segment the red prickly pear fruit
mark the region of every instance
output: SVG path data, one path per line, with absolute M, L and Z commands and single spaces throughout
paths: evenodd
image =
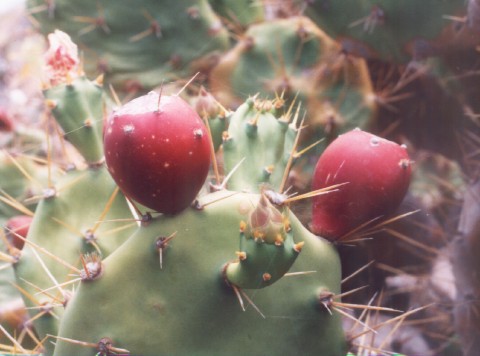
M 0 132 L 9 132 L 13 131 L 13 123 L 12 119 L 5 109 L 4 109 L 0 107 Z
M 405 146 L 376 136 L 367 132 L 356 129 L 340 136 L 329 145 L 318 160 L 313 177 L 313 190 L 344 183 L 338 190 L 322 195 L 316 196 L 313 201 L 311 230 L 316 234 L 331 240 L 337 240 L 354 229 L 373 219 L 386 216 L 394 212 L 402 201 L 408 189 L 411 173 L 411 166 L 409 157 Z
M 211 153 L 208 131 L 200 117 L 184 100 L 177 96 L 165 96 L 152 92 L 129 102 L 110 115 L 105 126 L 104 143 L 106 163 L 109 171 L 115 181 L 126 196 L 149 208 L 162 213 L 171 215 L 182 211 L 192 203 L 205 181 L 209 170 Z
M 9 243 L 13 245 L 16 249 L 22 250 L 24 246 L 25 241 L 18 237 L 17 234 L 26 239 L 31 224 L 33 219 L 31 216 L 23 215 L 18 215 L 9 219 L 5 224 L 5 234 Z

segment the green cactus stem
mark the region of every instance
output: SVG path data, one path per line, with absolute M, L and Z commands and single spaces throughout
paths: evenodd
M 103 118 L 106 107 L 101 81 L 90 81 L 84 75 L 69 83 L 61 84 L 50 88 L 44 91 L 44 95 L 47 100 L 47 104 L 51 109 L 53 115 L 64 131 L 64 138 L 71 143 L 82 155 L 88 164 L 98 164 L 104 161 L 103 148 Z
M 287 116 L 277 119 L 275 115 L 276 109 L 272 102 L 257 100 L 250 98 L 229 117 L 230 121 L 228 132 L 224 135 L 223 147 L 225 170 L 228 173 L 235 169 L 234 173 L 227 182 L 230 190 L 248 190 L 252 192 L 259 192 L 262 184 L 266 184 L 275 189 L 279 188 L 294 141 L 297 130 L 295 124 L 291 125 Z M 237 166 L 243 159 L 244 162 Z
M 228 282 L 236 287 L 247 289 L 253 289 L 262 288 L 270 285 L 285 275 L 301 252 L 304 242 L 295 243 L 293 237 L 294 233 L 286 216 L 288 209 L 281 212 L 269 202 L 266 195 L 262 194 L 258 203 L 249 216 L 247 222 L 242 221 L 240 225 L 240 251 L 237 251 L 238 261 L 228 263 L 225 269 L 225 277 Z

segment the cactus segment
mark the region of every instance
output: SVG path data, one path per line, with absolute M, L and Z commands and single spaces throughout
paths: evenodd
M 317 292 L 320 287 L 339 294 L 340 272 L 338 257 L 333 246 L 308 232 L 292 214 L 288 214 L 295 240 L 306 242 L 291 271 L 317 271 L 306 275 L 285 277 L 268 287 L 256 291 L 251 300 L 264 315 L 265 319 L 244 299 L 246 311 L 242 311 L 235 293 L 224 281 L 223 267 L 238 248 L 238 222 L 247 220 L 251 206 L 258 202 L 259 195 L 221 191 L 200 198 L 201 210 L 190 208 L 175 216 L 160 216 L 143 226 L 123 245 L 103 261 L 104 273 L 100 279 L 80 285 L 65 311 L 59 333 L 60 337 L 96 344 L 102 338 L 109 338 L 116 347 L 128 350 L 131 354 L 154 355 L 228 355 L 238 352 L 250 355 L 279 355 L 308 354 L 343 356 L 346 350 L 339 314 L 330 315 L 317 307 Z M 94 355 L 97 351 L 95 347 L 86 347 L 58 339 L 55 355 Z M 177 233 L 163 252 L 163 269 L 159 267 L 158 236 L 171 236 L 173 232 Z
M 103 118 L 106 104 L 101 86 L 96 82 L 89 81 L 86 77 L 83 76 L 76 79 L 72 83 L 61 84 L 44 91 L 44 95 L 47 100 L 53 115 L 64 131 L 66 140 L 72 143 L 85 159 L 88 164 L 97 164 L 102 162 L 104 158 L 103 151 L 103 140 L 102 136 L 103 124 Z
M 242 222 L 240 229 L 240 249 L 237 253 L 239 259 L 235 262 L 228 263 L 225 270 L 225 277 L 227 281 L 237 287 L 245 289 L 258 289 L 272 284 L 285 275 L 292 265 L 301 251 L 301 244 L 295 244 L 293 231 L 286 215 L 287 211 L 281 212 L 271 204 L 263 193 L 258 204 L 249 216 L 247 223 Z
M 193 103 L 195 110 L 203 119 L 208 125 L 213 145 L 214 152 L 217 152 L 222 143 L 223 134 L 228 129 L 229 114 L 218 102 L 204 87 L 201 87 L 198 94 Z
M 33 322 L 41 338 L 48 334 L 57 335 L 59 319 L 63 312 L 63 306 L 55 306 L 61 301 L 68 302 L 70 291 L 69 287 L 55 289 L 47 293 L 38 294 L 38 290 L 33 287 L 44 289 L 51 288 L 54 283 L 43 267 L 37 255 L 40 257 L 51 275 L 60 284 L 73 279 L 69 274 L 73 272 L 63 264 L 43 253 L 33 246 L 40 246 L 69 265 L 81 267 L 79 255 L 96 252 L 105 257 L 124 242 L 136 225 L 133 221 L 120 223 L 108 222 L 117 219 L 128 219 L 131 215 L 125 200 L 121 193 L 115 195 L 116 187 L 104 165 L 99 168 L 82 171 L 70 171 L 58 181 L 53 192 L 39 203 L 27 237 L 27 243 L 23 250 L 20 261 L 14 265 L 18 285 L 36 297 L 38 304 L 34 303 L 28 298 L 24 298 L 27 305 L 34 308 L 40 304 L 45 305 L 44 309 L 30 309 L 31 317 L 44 313 Z M 53 345 L 46 343 L 47 353 L 53 353 Z M 52 300 L 52 295 L 59 300 Z
M 0 151 L 0 177 L 2 177 L 0 184 L 0 189 L 2 192 L 2 199 L 0 202 L 0 221 L 3 225 L 9 218 L 19 214 L 20 209 L 34 210 L 37 202 L 33 197 L 43 194 L 43 189 L 48 183 L 50 174 L 50 181 L 55 181 L 61 174 L 60 170 L 53 167 L 49 173 L 49 168 L 42 164 L 37 163 L 27 156 L 21 155 L 11 154 L 6 151 Z
M 257 3 L 256 0 L 209 0 L 210 3 L 213 9 L 226 23 L 235 28 L 242 27 L 247 27 L 254 23 L 261 22 L 265 16 L 264 11 L 265 13 L 264 7 Z
M 339 48 L 335 42 L 325 34 L 307 18 L 301 17 L 271 21 L 251 26 L 238 42 L 221 60 L 211 73 L 210 84 L 213 94 L 225 105 L 232 107 L 238 106 L 245 99 L 239 96 L 245 93 L 258 93 L 269 96 L 275 92 L 279 94 L 284 91 L 295 96 L 296 89 L 300 89 L 301 84 L 296 82 L 301 79 L 301 73 L 311 72 L 308 76 L 310 81 L 313 68 Z
M 227 135 L 224 136 L 223 149 L 226 174 L 231 172 L 241 160 L 245 160 L 228 180 L 228 187 L 232 190 L 247 190 L 253 192 L 259 192 L 263 183 L 275 188 L 279 188 L 293 144 L 297 130 L 284 118 L 277 119 L 274 114 L 276 109 L 269 104 L 267 109 L 263 108 L 268 101 L 264 102 L 250 98 L 230 116 L 230 122 Z
M 35 12 L 34 17 L 39 24 L 42 32 L 46 34 L 59 29 L 69 34 L 75 42 L 89 54 L 94 54 L 85 57 L 85 69 L 88 75 L 97 76 L 99 71 L 105 74 L 106 81 L 124 89 L 133 85 L 145 90 L 152 89 L 164 80 L 175 80 L 181 77 L 186 77 L 211 66 L 211 60 L 217 51 L 221 51 L 227 48 L 229 44 L 228 34 L 206 0 L 166 0 L 161 1 L 113 0 L 102 1 L 90 0 L 75 2 L 67 0 L 56 0 L 50 11 Z M 38 9 L 45 5 L 44 0 L 28 0 L 28 7 Z
M 363 59 L 345 55 L 337 44 L 309 19 L 305 17 L 294 17 L 286 19 L 274 20 L 251 26 L 235 46 L 226 54 L 212 71 L 210 81 L 212 93 L 227 107 L 236 107 L 245 100 L 241 97 L 245 93 L 259 93 L 260 98 L 282 95 L 286 101 L 296 101 L 302 105 L 306 112 L 306 123 L 311 136 L 319 137 L 327 135 L 333 135 L 359 127 L 366 128 L 374 120 L 376 107 L 373 90 L 366 63 Z
M 400 62 L 406 62 L 412 59 L 423 59 L 428 56 L 437 55 L 447 50 L 456 49 L 478 43 L 478 33 L 473 32 L 466 24 L 457 20 L 466 15 L 467 6 L 465 0 L 452 0 L 448 1 L 428 0 L 420 2 L 413 0 L 407 0 L 400 2 L 395 2 L 387 0 L 362 0 L 356 1 L 344 0 L 336 1 L 320 1 L 312 2 L 306 12 L 315 22 L 331 36 L 339 41 L 346 52 L 370 58 L 378 58 L 389 61 Z

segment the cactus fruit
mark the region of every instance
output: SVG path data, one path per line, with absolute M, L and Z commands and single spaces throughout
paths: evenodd
M 297 354 L 341 356 L 347 351 L 337 313 L 331 315 L 317 303 L 318 290 L 328 289 L 334 293 L 339 293 L 340 270 L 338 257 L 332 245 L 308 232 L 291 213 L 287 213 L 293 240 L 305 243 L 291 270 L 302 275 L 286 276 L 269 286 L 255 291 L 237 291 L 244 301 L 245 312 L 241 308 L 234 289 L 224 281 L 224 265 L 233 259 L 239 247 L 239 227 L 241 221 L 246 221 L 259 202 L 259 195 L 222 190 L 199 198 L 200 210 L 189 208 L 174 216 L 160 215 L 142 227 L 123 245 L 102 262 L 104 274 L 96 280 L 81 283 L 66 309 L 59 333 L 55 355 L 92 355 L 98 352 L 99 340 L 109 338 L 116 349 L 128 350 L 130 354 L 155 355 L 292 355 Z M 175 237 L 169 241 L 168 247 L 161 243 L 163 236 L 171 236 L 176 232 Z M 71 343 L 68 339 L 81 341 L 88 344 Z M 159 267 L 159 256 L 163 256 L 163 267 Z M 247 253 L 246 261 L 256 257 Z
M 201 119 L 191 107 L 178 96 L 167 96 L 152 92 L 133 100 L 112 113 L 106 124 L 104 141 L 107 165 L 110 173 L 124 193 L 129 197 L 147 207 L 161 213 L 174 214 L 184 209 L 192 203 L 205 181 L 209 170 L 211 153 L 209 134 Z
M 105 74 L 107 82 L 121 85 L 125 90 L 129 83 L 135 82 L 143 89 L 150 89 L 160 84 L 162 80 L 173 80 L 191 75 L 211 65 L 211 60 L 217 51 L 222 51 L 229 46 L 228 34 L 206 0 L 181 0 L 153 1 L 109 0 L 100 2 L 92 0 L 73 3 L 67 0 L 57 0 L 53 2 L 41 0 L 29 0 L 28 5 L 32 10 L 42 32 L 47 34 L 59 29 L 69 34 L 87 53 L 85 66 L 89 76 L 97 75 L 99 71 Z
M 311 1 L 306 12 L 327 34 L 340 41 L 344 50 L 349 53 L 353 53 L 366 58 L 376 58 L 396 62 L 406 62 L 412 59 L 419 59 L 468 46 L 474 47 L 478 42 L 478 34 L 464 21 L 458 21 L 466 15 L 467 6 L 465 0 L 453 0 L 449 1 L 427 0 L 419 2 L 415 0 L 407 0 L 400 2 L 394 2 L 387 0 L 366 0 L 352 1 L 348 0 L 332 1 Z
M 340 136 L 330 144 L 318 160 L 315 170 L 312 186 L 314 190 L 338 184 L 344 184 L 338 191 L 315 197 L 313 201 L 312 214 L 312 232 L 332 240 L 339 240 L 344 235 L 366 223 L 394 212 L 403 199 L 409 186 L 411 171 L 411 163 L 405 146 L 401 146 L 395 143 L 360 130 L 353 130 Z
M 9 132 L 13 131 L 14 125 L 11 117 L 4 108 L 0 107 L 0 132 Z
M 10 244 L 18 250 L 22 250 L 24 246 L 25 242 L 21 239 L 17 237 L 17 234 L 26 239 L 32 220 L 33 220 L 32 216 L 24 215 L 16 215 L 8 220 L 5 224 L 5 235 Z

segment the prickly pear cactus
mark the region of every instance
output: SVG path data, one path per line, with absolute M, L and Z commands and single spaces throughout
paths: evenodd
M 19 213 L 19 209 L 34 210 L 36 206 L 36 201 L 31 199 L 32 197 L 42 193 L 43 188 L 47 185 L 49 173 L 46 165 L 38 163 L 33 159 L 27 155 L 12 153 L 5 151 L 0 151 L 0 175 L 2 179 L 0 182 L 0 188 L 2 192 L 0 204 L 0 221 L 2 224 L 9 218 Z M 51 179 L 55 180 L 61 173 L 57 168 L 50 171 L 51 175 Z
M 291 108 L 283 117 L 279 113 L 284 103 L 280 96 L 271 102 L 251 99 L 229 118 L 229 132 L 224 134 L 225 179 L 216 171 L 217 184 L 209 184 L 214 193 L 206 193 L 201 188 L 207 174 L 190 171 L 194 150 L 202 154 L 194 159 L 205 164 L 206 173 L 212 157 L 210 136 L 200 117 L 177 96 L 168 97 L 153 93 L 136 99 L 130 103 L 148 103 L 133 110 L 128 103 L 116 111 L 106 125 L 102 125 L 103 114 L 108 110 L 100 81 L 90 82 L 79 67 L 75 47 L 66 34 L 58 32 L 49 37 L 51 48 L 46 57 L 50 75 L 50 87 L 45 92 L 47 106 L 68 139 L 81 155 L 84 162 L 44 188 L 22 251 L 14 262 L 18 290 L 22 293 L 37 333 L 41 339 L 54 338 L 54 343 L 44 342 L 42 352 L 47 355 L 140 354 L 148 355 L 227 354 L 234 350 L 251 355 L 278 354 L 320 354 L 343 356 L 347 349 L 339 314 L 324 306 L 324 294 L 340 295 L 340 263 L 335 249 L 329 242 L 314 235 L 303 226 L 290 210 L 288 197 L 280 194 L 293 159 L 299 130 L 296 118 L 290 124 Z M 137 203 L 122 183 L 128 178 L 134 183 L 143 184 L 146 174 L 154 181 L 161 182 L 167 191 L 185 191 L 185 181 L 199 180 L 200 184 L 182 203 L 181 209 L 159 210 L 154 199 Z M 122 163 L 122 156 L 150 153 L 152 157 L 165 150 L 171 157 L 165 156 L 159 170 L 157 160 L 138 160 L 142 174 L 130 176 L 129 169 L 121 170 L 115 165 Z M 130 138 L 133 131 L 139 139 L 128 141 L 129 151 L 120 150 L 122 137 Z M 140 186 L 147 196 L 155 197 L 158 186 Z M 164 179 L 164 169 L 172 169 L 173 179 Z M 253 171 L 242 170 L 242 156 Z M 115 133 L 119 134 L 110 146 L 107 137 Z M 120 182 L 118 188 L 110 173 Z M 262 176 L 265 166 L 269 175 Z M 165 201 L 169 195 L 157 197 Z M 170 131 L 164 127 L 175 124 Z M 154 211 L 142 212 L 146 208 Z
M 80 164 L 86 168 L 71 168 L 58 180 L 49 182 L 36 198 L 39 203 L 29 230 L 25 246 L 18 261 L 14 266 L 18 285 L 21 289 L 26 305 L 30 307 L 31 319 L 39 336 L 43 339 L 47 334 L 56 335 L 60 317 L 71 293 L 69 284 L 81 277 L 79 266 L 84 262 L 82 254 L 94 253 L 100 256 L 107 256 L 129 236 L 135 223 L 109 223 L 105 221 L 128 217 L 129 211 L 125 198 L 119 191 L 105 167 L 103 153 L 103 115 L 106 105 L 101 83 L 97 81 L 89 81 L 83 74 L 76 77 L 79 71 L 75 64 L 75 50 L 68 52 L 71 43 L 60 32 L 50 38 L 51 44 L 61 39 L 63 43 L 55 49 L 49 63 L 51 87 L 45 91 L 46 103 L 52 114 L 64 131 L 64 135 L 79 152 L 84 161 Z M 53 353 L 53 344 L 45 343 L 45 350 L 47 354 Z
M 310 3 L 306 13 L 321 27 L 330 35 L 341 42 L 345 51 L 369 58 L 378 58 L 389 61 L 400 62 L 406 62 L 412 59 L 422 59 L 429 56 L 441 54 L 448 50 L 471 46 L 478 42 L 478 34 L 469 23 L 459 19 L 466 15 L 467 9 L 466 1 L 462 0 L 443 1 L 433 0 L 427 0 L 420 2 L 413 0 L 398 2 L 386 0 L 364 0 L 356 1 L 343 0 L 339 1 L 316 1 Z
M 105 340 L 110 340 L 110 351 L 148 355 L 223 355 L 237 353 L 252 355 L 286 355 L 299 354 L 344 355 L 344 338 L 338 315 L 331 315 L 321 307 L 318 299 L 320 291 L 326 289 L 338 294 L 340 276 L 339 261 L 334 247 L 308 232 L 291 213 L 284 217 L 290 221 L 291 234 L 296 241 L 304 243 L 300 253 L 293 251 L 293 247 L 286 243 L 284 247 L 298 255 L 291 271 L 305 274 L 285 276 L 268 287 L 248 292 L 235 285 L 226 266 L 241 255 L 241 225 L 258 205 L 258 196 L 223 190 L 199 199 L 200 210 L 190 208 L 176 216 L 160 216 L 141 228 L 123 245 L 101 263 L 101 271 L 96 279 L 81 284 L 67 307 L 60 330 L 55 355 L 94 355 L 105 346 Z M 261 257 L 262 243 L 254 241 L 257 252 L 247 250 L 245 262 Z M 264 263 L 275 262 L 272 254 Z M 280 251 L 283 247 L 271 245 Z
M 295 98 L 306 107 L 307 115 L 308 131 L 315 132 L 314 136 L 334 135 L 355 127 L 367 127 L 374 117 L 375 105 L 373 92 L 366 64 L 364 60 L 347 56 L 341 52 L 340 46 L 309 19 L 305 17 L 292 17 L 292 18 L 267 21 L 250 27 L 237 43 L 221 60 L 210 75 L 210 84 L 212 92 L 220 101 L 229 107 L 236 107 L 243 102 L 245 93 L 260 93 L 260 98 L 281 96 L 288 101 Z
M 104 166 L 83 171 L 71 171 L 58 181 L 55 188 L 46 189 L 45 194 L 36 211 L 27 239 L 27 243 L 22 252 L 21 259 L 14 266 L 19 286 L 35 297 L 32 301 L 26 294 L 25 301 L 29 307 L 38 308 L 30 310 L 31 317 L 36 318 L 34 325 L 42 338 L 49 334 L 56 335 L 58 326 L 58 318 L 63 312 L 63 303 L 67 304 L 71 288 L 59 286 L 43 293 L 38 294 L 39 290 L 44 290 L 78 278 L 69 274 L 78 274 L 78 269 L 81 265 L 80 255 L 94 252 L 106 257 L 130 235 L 135 224 L 129 223 L 101 223 L 107 221 L 127 217 L 129 211 L 125 200 L 121 193 L 117 194 L 116 187 Z M 53 346 L 45 344 L 47 351 Z M 42 246 L 39 252 L 37 246 Z
M 294 123 L 290 124 L 290 118 L 286 116 L 277 119 L 275 102 L 258 100 L 250 98 L 235 111 L 229 118 L 229 127 L 223 138 L 223 149 L 225 169 L 227 173 L 234 171 L 228 182 L 229 189 L 234 190 L 246 189 L 252 192 L 258 192 L 263 184 L 267 184 L 275 189 L 279 189 L 295 138 L 297 130 Z
M 261 22 L 265 18 L 264 7 L 259 4 L 254 0 L 208 0 L 214 10 L 226 24 L 237 30 L 242 27 L 248 27 L 251 23 Z
M 44 95 L 47 100 L 47 104 L 50 108 L 57 121 L 64 131 L 64 138 L 77 148 L 82 155 L 89 164 L 101 163 L 103 159 L 103 143 L 102 139 L 103 119 L 106 103 L 104 96 L 103 97 L 102 81 L 90 81 L 84 76 L 82 76 L 67 84 L 55 86 L 44 91 Z
M 219 19 L 212 10 L 207 0 L 181 0 L 155 1 L 111 0 L 98 2 L 94 0 L 75 2 L 63 0 L 48 1 L 40 0 L 30 0 L 28 4 L 43 33 L 49 33 L 56 29 L 67 32 L 85 51 L 87 73 L 91 75 L 99 72 L 105 72 L 107 81 L 128 86 L 128 82 L 147 89 L 158 85 L 164 80 L 172 80 L 193 74 L 210 66 L 212 55 L 228 47 L 228 36 Z

